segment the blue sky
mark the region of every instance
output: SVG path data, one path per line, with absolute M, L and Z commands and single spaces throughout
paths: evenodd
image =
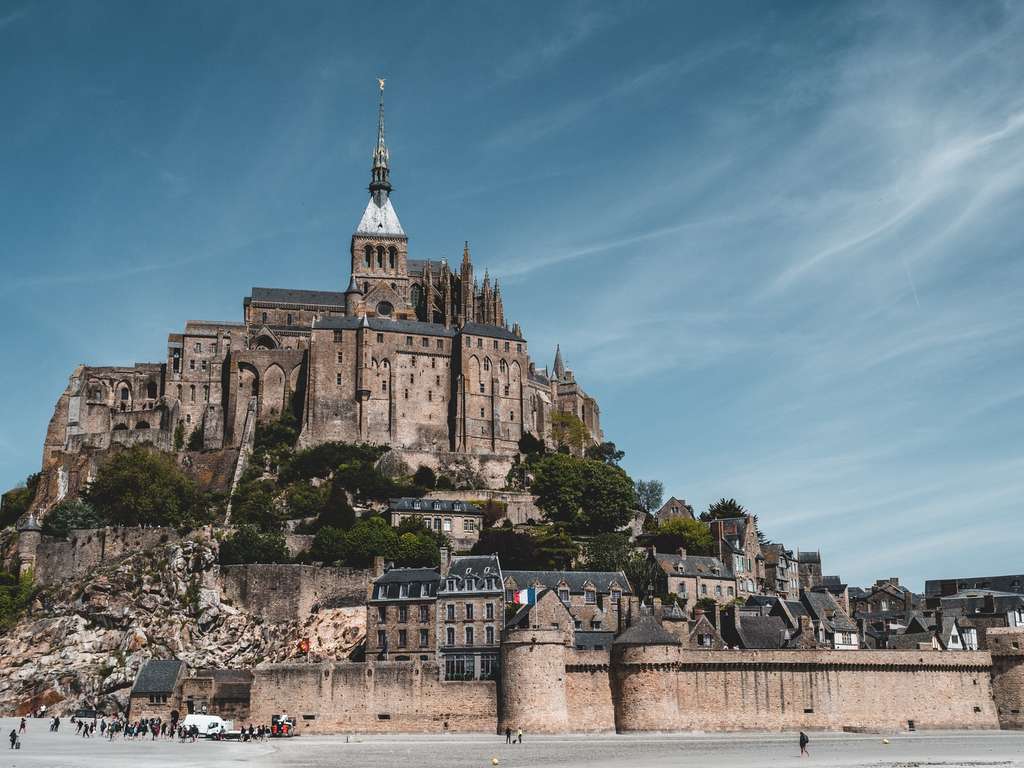
M 549 364 L 555 343 L 602 407 L 606 434 L 627 451 L 626 468 L 701 508 L 721 496 L 734 496 L 758 515 L 769 537 L 796 548 L 821 549 L 826 571 L 860 584 L 897 573 L 917 588 L 929 577 L 1021 571 L 1024 438 L 1024 5 L 1017 3 L 428 3 L 422 4 L 45 2 L 0 0 L 0 354 L 0 485 L 10 487 L 38 468 L 47 419 L 75 363 L 118 364 L 163 359 L 167 334 L 189 319 L 240 319 L 242 298 L 253 285 L 343 290 L 348 279 L 348 240 L 365 204 L 374 131 L 376 75 L 385 75 L 394 200 L 415 257 L 456 259 L 469 239 L 476 263 L 501 279 L 508 317 L 522 323 L 538 364 Z

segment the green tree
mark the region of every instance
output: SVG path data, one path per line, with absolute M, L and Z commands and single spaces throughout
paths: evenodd
M 286 461 L 282 461 L 279 467 L 279 479 L 285 483 L 316 478 L 325 479 L 342 465 L 355 464 L 368 465 L 372 467 L 386 450 L 385 448 L 363 444 L 351 444 L 336 442 L 327 442 L 297 452 Z
M 327 502 L 330 489 L 326 486 L 314 487 L 309 482 L 297 481 L 287 487 L 285 494 L 289 518 L 300 518 L 317 517 L 322 513 Z
M 553 454 L 537 461 L 534 466 L 531 490 L 537 497 L 536 503 L 550 521 L 574 523 L 580 508 L 584 479 L 581 462 L 573 457 L 565 454 Z
M 678 518 L 671 518 L 660 525 L 652 542 L 658 552 L 667 553 L 673 553 L 683 547 L 689 555 L 712 556 L 716 554 L 714 541 L 707 523 L 687 518 Z
M 425 531 L 421 533 L 406 532 L 400 535 L 398 541 L 398 554 L 396 560 L 397 565 L 408 567 L 426 567 L 437 566 L 440 561 L 439 549 L 433 539 Z
M 546 453 L 546 447 L 544 441 L 529 432 L 524 432 L 518 443 L 519 452 L 525 456 L 529 457 L 542 455 Z
M 222 565 L 253 563 L 288 563 L 290 559 L 283 535 L 276 532 L 263 532 L 251 525 L 242 525 L 237 528 L 235 532 L 221 541 L 219 549 L 219 560 Z
M 471 554 L 494 554 L 498 555 L 502 568 L 513 569 L 537 569 L 541 567 L 537 544 L 530 535 L 503 528 L 491 528 L 481 531 L 478 540 L 471 549 Z
M 196 425 L 189 435 L 187 447 L 191 451 L 198 451 L 203 449 L 203 434 L 201 425 Z
M 747 514 L 747 509 L 733 498 L 726 499 L 724 497 L 709 505 L 708 509 L 700 514 L 700 520 L 707 522 L 719 519 L 726 519 L 742 517 Z
M 299 420 L 290 409 L 286 409 L 279 418 L 257 426 L 254 438 L 254 451 L 259 454 L 270 454 L 275 455 L 293 448 L 298 438 L 300 427 Z
M 185 445 L 184 422 L 179 420 L 175 428 L 173 435 L 173 447 L 175 451 L 182 451 Z
M 80 529 L 100 528 L 106 523 L 96 512 L 90 504 L 78 498 L 64 500 L 48 512 L 43 522 L 43 533 L 47 535 L 65 538 L 71 530 Z
M 0 631 L 5 631 L 14 625 L 29 606 L 35 592 L 31 571 L 19 576 L 0 570 Z
M 637 500 L 641 509 L 649 513 L 655 513 L 662 505 L 664 491 L 664 487 L 660 480 L 636 480 L 635 484 Z
M 397 531 L 381 517 L 373 516 L 358 521 L 345 535 L 346 543 L 345 563 L 352 567 L 368 567 L 377 556 L 382 556 L 387 560 L 395 561 L 400 553 Z
M 5 526 L 12 525 L 27 512 L 35 496 L 41 477 L 41 473 L 35 473 L 28 476 L 24 485 L 9 490 L 0 497 L 0 525 Z
M 622 569 L 633 551 L 628 534 L 617 532 L 598 534 L 584 544 L 584 565 L 587 570 L 604 571 L 617 571 Z
M 633 588 L 635 594 L 642 600 L 646 600 L 657 593 L 663 572 L 657 562 L 645 552 L 638 552 L 634 551 L 624 565 L 623 570 Z
M 614 442 L 603 442 L 602 443 L 587 447 L 584 455 L 587 458 L 599 461 L 614 466 L 619 466 L 620 461 L 624 458 L 624 451 L 618 450 Z
M 559 411 L 553 411 L 550 417 L 551 435 L 556 447 L 561 451 L 571 453 L 578 456 L 583 456 L 584 447 L 590 439 L 590 435 L 584 423 L 575 414 Z
M 326 526 L 317 531 L 311 546 L 310 555 L 313 560 L 331 564 L 343 560 L 347 554 L 347 544 L 346 531 L 335 527 Z
M 231 499 L 232 509 L 232 522 L 238 525 L 251 525 L 261 532 L 278 531 L 283 527 L 283 519 L 275 502 L 276 486 L 272 480 L 256 480 L 239 483 Z
M 96 478 L 86 489 L 83 497 L 103 519 L 114 525 L 167 525 L 182 529 L 188 529 L 209 521 L 209 500 L 181 470 L 170 455 L 157 452 L 142 446 L 137 446 L 114 454 L 108 461 L 100 466 Z
M 560 526 L 543 526 L 535 531 L 533 535 L 536 543 L 539 568 L 545 570 L 570 570 L 579 553 L 579 547 L 566 530 Z
M 628 522 L 636 505 L 635 486 L 625 471 L 618 467 L 593 460 L 583 460 L 582 465 L 583 485 L 580 504 L 582 511 L 577 522 L 578 530 L 594 533 L 605 533 L 617 530 Z
M 429 467 L 421 464 L 417 469 L 413 476 L 413 480 L 414 484 L 426 489 L 433 489 L 437 483 L 437 477 L 433 470 Z

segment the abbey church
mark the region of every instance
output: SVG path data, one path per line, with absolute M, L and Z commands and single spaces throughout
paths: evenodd
M 438 457 L 454 453 L 493 467 L 483 475 L 495 485 L 503 477 L 524 433 L 550 440 L 552 412 L 574 413 L 586 426 L 591 440 L 601 441 L 600 411 L 596 401 L 581 388 L 557 351 L 552 369 L 535 367 L 521 326 L 507 319 L 500 287 L 486 272 L 479 283 L 467 242 L 458 266 L 441 259 L 410 259 L 409 241 L 393 203 L 382 88 L 368 202 L 350 239 L 351 276 L 344 291 L 254 287 L 243 301 L 243 322 L 188 321 L 183 331 L 169 334 L 166 360 L 123 367 L 77 367 L 48 427 L 43 465 L 60 475 L 48 496 L 51 504 L 89 479 L 81 457 L 121 444 L 149 443 L 168 451 L 180 446 L 182 434 L 192 449 L 232 451 L 251 443 L 257 425 L 278 419 L 288 410 L 300 420 L 300 446 L 328 441 L 364 442 L 393 446 L 413 464 L 437 465 Z

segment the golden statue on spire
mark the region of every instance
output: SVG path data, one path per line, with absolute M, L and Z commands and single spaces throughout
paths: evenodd
M 382 78 L 378 77 L 377 80 L 379 87 L 380 91 L 384 91 L 385 82 L 385 78 Z

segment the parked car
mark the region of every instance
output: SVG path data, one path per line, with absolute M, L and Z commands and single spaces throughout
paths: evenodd
M 233 722 L 215 715 L 193 714 L 188 714 L 182 724 L 187 729 L 194 725 L 198 728 L 200 736 L 209 738 L 212 737 L 218 737 L 227 732 L 233 729 Z
M 270 737 L 291 737 L 297 735 L 297 723 L 294 717 L 283 715 L 272 715 L 271 724 Z

